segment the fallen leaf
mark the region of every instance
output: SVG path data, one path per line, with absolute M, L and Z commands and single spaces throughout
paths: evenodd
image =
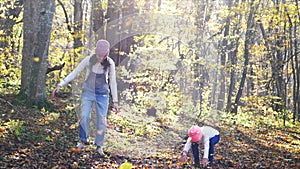
M 133 167 L 134 166 L 130 163 L 128 162 L 124 162 L 126 163 L 121 164 L 119 168 L 120 169 L 132 169 Z
M 80 149 L 76 147 L 72 147 L 70 150 L 72 151 L 70 152 L 79 153 L 81 150 Z

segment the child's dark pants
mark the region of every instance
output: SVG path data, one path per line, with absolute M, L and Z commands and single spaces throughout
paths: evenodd
M 199 147 L 198 149 L 199 145 L 197 142 L 193 142 L 192 145 L 192 150 L 195 164 L 200 164 L 199 153 Z
M 209 162 L 212 162 L 214 158 L 214 145 L 218 143 L 220 139 L 220 135 L 217 135 L 213 137 L 209 140 L 209 157 L 208 155 Z
M 210 137 L 209 144 L 209 157 L 208 155 L 209 162 L 212 162 L 214 158 L 214 148 L 215 144 L 219 142 L 220 138 L 220 137 L 221 136 L 217 135 L 215 136 L 211 138 Z M 196 164 L 200 164 L 199 151 L 199 144 L 195 142 L 193 142 L 192 145 L 192 150 L 194 158 L 195 165 Z

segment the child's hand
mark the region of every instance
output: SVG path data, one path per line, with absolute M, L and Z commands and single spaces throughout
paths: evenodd
M 181 163 L 186 161 L 187 156 L 181 156 L 179 160 Z
M 206 166 L 208 163 L 208 159 L 207 158 L 203 158 L 202 161 L 203 166 Z
M 187 157 L 187 153 L 185 152 L 183 152 L 179 160 L 181 162 L 185 162 Z

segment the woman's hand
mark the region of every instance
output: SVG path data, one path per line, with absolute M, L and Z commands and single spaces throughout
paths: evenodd
M 119 110 L 118 103 L 114 103 L 114 105 L 115 113 L 118 114 L 119 112 Z
M 55 97 L 55 93 L 58 93 L 61 87 L 62 86 L 57 86 L 53 91 L 51 95 L 51 97 Z

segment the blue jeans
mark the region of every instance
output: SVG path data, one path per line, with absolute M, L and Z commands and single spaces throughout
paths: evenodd
M 107 114 L 109 102 L 109 95 L 105 94 L 97 94 L 93 95 L 83 94 L 82 98 L 81 99 L 81 111 L 79 133 L 80 141 L 85 142 L 87 142 L 88 133 L 90 120 L 91 118 L 91 112 L 93 105 L 94 104 L 95 104 L 96 110 L 96 126 L 95 141 L 95 145 L 98 146 L 103 146 L 104 141 L 104 137 L 106 133 L 107 119 Z
M 199 153 L 199 144 L 196 142 L 192 142 L 192 150 L 195 164 L 200 164 Z
M 208 158 L 210 162 L 212 162 L 214 158 L 214 148 L 215 144 L 217 144 L 218 143 L 220 139 L 220 135 L 217 135 L 213 137 L 209 140 L 209 154 Z
M 214 147 L 216 143 L 217 145 L 218 141 L 219 143 L 220 137 L 221 136 L 217 135 L 215 136 L 211 138 L 210 137 L 209 144 L 209 157 L 208 155 L 209 162 L 212 162 L 214 158 Z M 192 150 L 195 164 L 199 164 L 200 163 L 199 154 L 199 144 L 195 142 L 193 142 L 192 145 Z

